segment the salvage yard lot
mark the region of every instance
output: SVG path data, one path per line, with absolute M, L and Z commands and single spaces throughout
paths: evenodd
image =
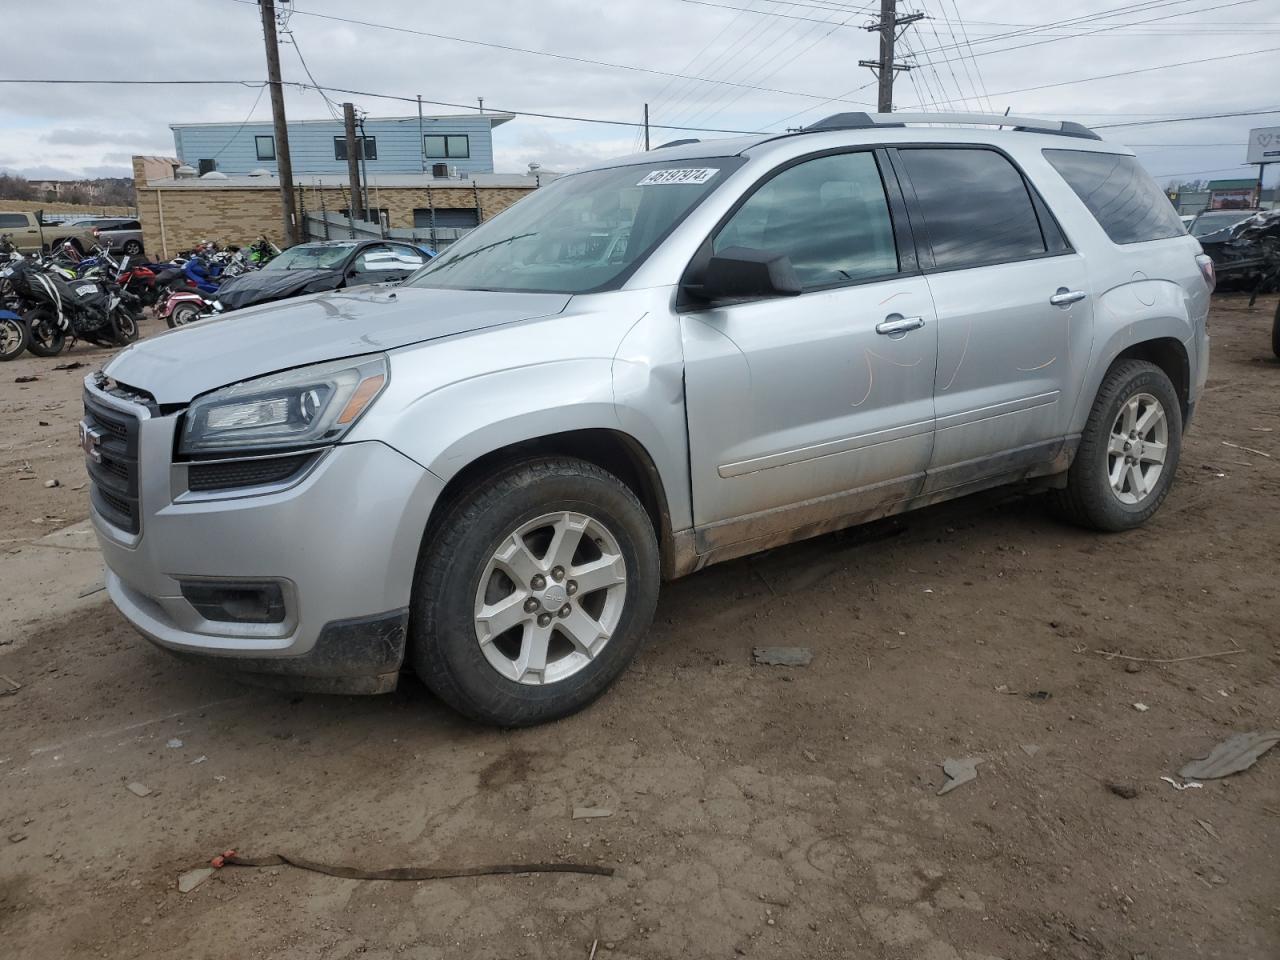
M 0 674 L 23 685 L 0 700 L 0 944 L 11 957 L 588 958 L 745 957 L 990 958 L 1277 958 L 1280 949 L 1280 749 L 1234 777 L 1179 792 L 1162 779 L 1234 732 L 1280 726 L 1280 365 L 1268 350 L 1273 297 L 1249 311 L 1242 296 L 1215 300 L 1211 376 L 1169 500 L 1146 529 L 1110 537 L 1062 526 L 1035 499 L 1000 492 L 719 566 L 664 588 L 648 647 L 600 703 L 559 724 L 509 733 L 461 721 L 410 680 L 383 698 L 296 697 L 253 689 L 175 661 L 146 646 L 93 588 L 93 552 L 28 542 L 88 514 L 74 429 L 82 374 L 50 369 L 72 358 L 100 364 L 106 352 L 80 348 L 56 361 L 26 358 L 0 368 L 2 502 L 0 506 Z M 371 867 L 570 861 L 613 866 L 613 877 L 554 874 L 399 883 L 339 879 L 289 868 L 225 868 L 188 895 L 174 889 L 177 876 L 227 848 Z M 808 667 L 755 666 L 750 653 L 758 645 L 803 645 L 815 654 Z M 979 757 L 978 778 L 941 797 L 943 759 Z M 1167 660 L 1234 649 L 1238 654 L 1164 664 L 1108 659 L 1100 651 Z M 610 816 L 574 821 L 577 806 L 605 807 Z

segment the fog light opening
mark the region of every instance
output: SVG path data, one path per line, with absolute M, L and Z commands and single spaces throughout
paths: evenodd
M 276 581 L 233 581 L 179 580 L 182 595 L 202 617 L 209 621 L 239 623 L 279 623 L 284 621 L 286 612 L 281 584 Z

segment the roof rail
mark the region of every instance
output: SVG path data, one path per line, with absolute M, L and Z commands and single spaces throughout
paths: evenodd
M 660 149 L 702 142 L 696 138 L 686 138 L 684 139 L 678 139 L 661 144 L 652 149 Z
M 1097 140 L 1102 139 L 1094 132 L 1078 122 L 1048 120 L 995 114 L 938 112 L 871 114 L 863 112 L 847 112 L 830 116 L 804 128 L 803 132 L 843 129 L 867 129 L 881 127 L 902 127 L 909 123 L 940 123 L 1010 127 L 1017 131 L 1039 133 Z

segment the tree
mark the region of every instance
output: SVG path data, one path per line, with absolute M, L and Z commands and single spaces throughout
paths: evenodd
M 4 173 L 0 173 L 0 198 L 18 200 L 30 200 L 35 198 L 35 191 L 27 180 L 22 176 Z

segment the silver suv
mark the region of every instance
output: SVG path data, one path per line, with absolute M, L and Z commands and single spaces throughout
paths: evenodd
M 568 715 L 598 697 L 634 657 L 652 618 L 660 582 L 730 558 L 1014 481 L 1048 488 L 1067 517 L 1100 531 L 1124 531 L 1146 522 L 1170 491 L 1184 432 L 1206 378 L 1212 266 L 1135 157 L 1077 124 L 980 115 L 840 115 L 798 133 L 669 145 L 559 178 L 472 233 L 399 285 L 345 290 L 254 308 L 130 346 L 86 382 L 82 435 L 110 597 L 142 634 L 175 654 L 310 690 L 375 693 L 390 690 L 408 666 L 442 699 L 470 716 L 508 726 Z

